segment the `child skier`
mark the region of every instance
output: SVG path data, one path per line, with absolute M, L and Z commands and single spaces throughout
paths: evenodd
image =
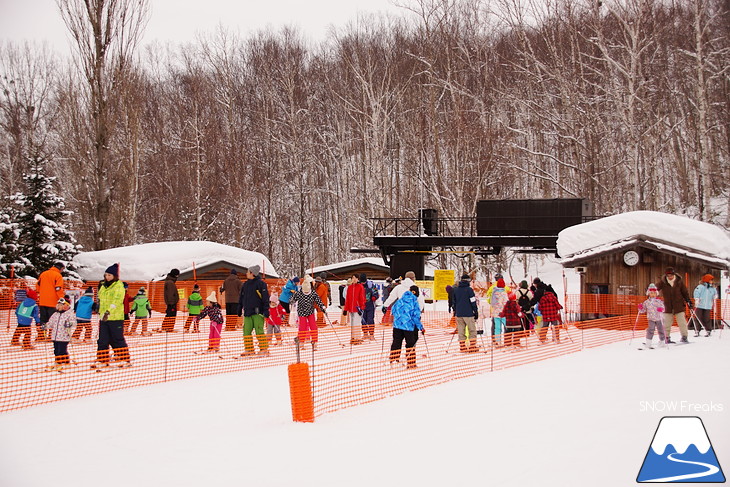
M 665 334 L 662 314 L 664 310 L 664 303 L 657 298 L 658 294 L 658 289 L 653 282 L 647 289 L 647 293 L 648 299 L 638 305 L 639 313 L 646 313 L 648 321 L 645 344 L 649 349 L 653 349 L 652 342 L 655 329 L 659 338 L 659 347 L 663 346 L 665 341 Z
M 53 342 L 54 347 L 55 365 L 47 367 L 49 371 L 55 371 L 62 372 L 64 365 L 68 365 L 70 361 L 68 353 L 68 344 L 71 339 L 73 331 L 76 326 L 76 318 L 74 313 L 67 298 L 59 298 L 56 308 L 56 311 L 50 318 L 44 328 L 50 332 L 50 337 Z
M 197 318 L 203 307 L 203 299 L 200 293 L 199 285 L 195 284 L 192 292 L 187 301 L 187 308 L 189 314 L 184 326 L 184 332 L 188 332 L 190 328 L 190 325 L 194 323 L 193 328 L 193 333 L 199 333 L 199 321 Z
M 492 324 L 492 340 L 494 345 L 499 346 L 501 341 L 499 337 L 501 334 L 505 332 L 505 319 L 500 315 L 507 301 L 507 289 L 509 289 L 506 285 L 504 279 L 500 277 L 493 289 L 489 298 L 489 302 L 491 306 Z
M 279 302 L 278 296 L 274 293 L 270 294 L 269 315 L 266 319 L 266 327 L 267 341 L 272 344 L 272 334 L 276 341 L 273 345 L 278 345 L 282 343 L 281 323 L 286 312 Z
M 81 338 L 82 332 L 84 335 L 83 343 L 92 338 L 92 329 L 91 320 L 93 312 L 96 311 L 96 304 L 93 298 L 93 291 L 92 287 L 88 287 L 85 292 L 74 305 L 74 310 L 77 321 L 77 326 L 72 336 L 73 340 L 77 340 Z
M 318 328 L 316 323 L 314 307 L 315 303 L 321 309 L 323 313 L 327 313 L 325 307 L 317 293 L 312 290 L 311 283 L 306 279 L 300 289 L 294 293 L 291 299 L 291 303 L 297 303 L 297 311 L 299 318 L 299 339 L 300 343 L 311 341 L 313 349 L 316 350 L 318 339 Z
M 220 340 L 223 323 L 223 316 L 220 305 L 217 300 L 215 291 L 212 291 L 206 299 L 209 304 L 197 315 L 195 329 L 198 329 L 198 325 L 199 321 L 206 317 L 210 318 L 209 344 L 206 352 L 218 352 L 220 348 Z
M 36 347 L 31 346 L 32 330 L 32 324 L 35 319 L 36 324 L 39 324 L 40 320 L 39 308 L 36 301 L 38 296 L 35 290 L 28 289 L 26 293 L 26 297 L 18 306 L 16 310 L 17 322 L 18 324 L 11 340 L 11 345 L 21 345 L 21 336 L 23 336 L 22 341 L 22 350 L 32 350 Z
M 129 314 L 134 313 L 135 317 L 130 329 L 130 334 L 135 334 L 138 323 L 141 323 L 141 336 L 150 336 L 153 334 L 148 331 L 148 318 L 151 314 L 152 310 L 144 287 L 141 287 L 136 295 Z
M 524 315 L 520 306 L 517 302 L 517 297 L 515 293 L 511 292 L 508 295 L 508 300 L 499 316 L 505 320 L 505 346 L 510 347 L 514 346 L 519 347 L 521 346 L 520 332 L 521 332 L 523 327 L 522 318 Z

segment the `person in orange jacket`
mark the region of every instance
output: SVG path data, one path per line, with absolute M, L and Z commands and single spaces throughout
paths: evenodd
M 40 320 L 38 334 L 36 341 L 50 341 L 45 330 L 44 332 L 43 325 L 47 324 L 50 318 L 56 311 L 56 306 L 59 300 L 64 297 L 64 287 L 63 278 L 61 272 L 65 269 L 65 265 L 61 262 L 56 262 L 52 267 L 40 274 L 38 281 L 38 288 L 39 298 L 38 303 L 40 311 Z

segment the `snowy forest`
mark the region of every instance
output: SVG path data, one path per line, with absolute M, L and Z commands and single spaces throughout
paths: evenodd
M 4 43 L 0 45 L 0 160 L 2 204 L 0 223 L 7 230 L 19 194 L 28 194 L 28 171 L 47 173 L 64 203 L 69 227 L 85 251 L 154 241 L 209 240 L 265 253 L 283 271 L 348 259 L 350 247 L 372 246 L 371 217 L 416 217 L 418 208 L 435 208 L 445 217 L 474 216 L 477 200 L 521 198 L 588 198 L 598 216 L 642 209 L 682 214 L 730 227 L 730 2 L 726 0 L 550 0 L 543 2 L 512 0 L 420 0 L 403 4 L 403 16 L 369 16 L 335 28 L 327 39 L 313 44 L 294 28 L 259 32 L 246 38 L 221 28 L 185 45 L 141 44 L 150 6 L 148 0 L 93 0 L 56 0 L 73 42 L 74 52 L 65 58 L 46 45 Z

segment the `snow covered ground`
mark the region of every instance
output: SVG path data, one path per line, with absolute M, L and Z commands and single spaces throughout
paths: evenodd
M 701 416 L 726 477 L 730 466 L 730 389 L 726 386 L 730 365 L 730 333 L 695 339 L 691 345 L 641 351 L 623 342 L 536 363 L 464 379 L 321 416 L 312 425 L 291 422 L 286 369 L 281 366 L 135 388 L 39 406 L 0 415 L 0 485 L 16 487 L 53 485 L 59 487 L 154 485 L 187 486 L 394 486 L 398 485 L 451 486 L 632 486 L 662 416 Z

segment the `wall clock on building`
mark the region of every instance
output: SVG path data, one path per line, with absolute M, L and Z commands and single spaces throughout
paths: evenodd
M 636 252 L 632 250 L 625 252 L 623 256 L 624 263 L 629 266 L 633 266 L 637 264 L 639 261 L 639 254 Z

